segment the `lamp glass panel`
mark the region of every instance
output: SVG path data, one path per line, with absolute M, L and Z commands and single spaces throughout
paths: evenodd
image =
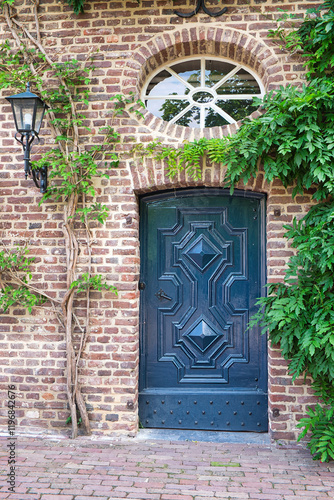
M 44 114 L 45 108 L 45 106 L 43 102 L 39 101 L 37 101 L 36 112 L 35 123 L 34 130 L 38 135 L 40 130 Z
M 18 131 L 28 131 L 32 130 L 34 114 L 35 106 L 35 99 L 13 99 L 12 102 L 13 110 L 16 120 L 17 127 Z

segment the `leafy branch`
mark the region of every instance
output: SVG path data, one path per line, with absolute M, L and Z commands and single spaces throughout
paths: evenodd
M 5 314 L 12 305 L 18 305 L 27 309 L 31 314 L 33 307 L 44 304 L 47 301 L 53 300 L 42 291 L 33 286 L 30 282 L 32 278 L 31 266 L 35 259 L 27 256 L 29 251 L 27 245 L 10 250 L 5 246 L 0 252 L 0 307 Z
M 77 280 L 73 281 L 71 285 L 70 284 L 70 289 L 76 289 L 76 292 L 79 293 L 86 291 L 88 289 L 92 289 L 100 291 L 105 290 L 113 292 L 116 296 L 118 295 L 117 288 L 113 286 L 106 283 L 101 275 L 97 275 L 91 276 L 87 273 L 83 273 L 81 277 Z

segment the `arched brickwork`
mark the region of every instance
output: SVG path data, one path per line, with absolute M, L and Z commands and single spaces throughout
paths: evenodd
M 223 165 L 205 162 L 202 169 L 202 178 L 196 181 L 190 177 L 183 171 L 173 178 L 170 178 L 163 162 L 148 158 L 142 159 L 138 157 L 138 161 L 130 161 L 130 168 L 132 176 L 134 192 L 139 195 L 146 193 L 162 190 L 171 189 L 177 189 L 189 187 L 223 187 L 224 183 L 225 169 Z M 251 190 L 263 193 L 269 194 L 270 190 L 270 186 L 264 179 L 263 173 L 259 172 L 256 178 L 249 181 L 245 187 L 242 183 L 238 184 L 237 188 L 247 190 Z
M 211 55 L 229 59 L 234 62 L 241 64 L 255 71 L 261 79 L 267 91 L 274 89 L 284 81 L 283 68 L 273 50 L 261 40 L 256 38 L 249 34 L 233 28 L 224 28 L 217 26 L 201 26 L 189 24 L 181 29 L 172 32 L 160 34 L 136 50 L 125 66 L 123 75 L 131 89 L 139 95 L 146 81 L 154 70 L 167 63 L 182 57 L 201 55 Z M 205 136 L 209 138 L 214 137 L 221 137 L 235 131 L 239 124 L 227 125 L 223 127 L 213 127 L 202 130 L 190 128 L 168 123 L 156 117 L 146 109 L 144 113 L 146 126 L 162 135 L 166 135 L 170 138 L 181 140 L 193 140 Z

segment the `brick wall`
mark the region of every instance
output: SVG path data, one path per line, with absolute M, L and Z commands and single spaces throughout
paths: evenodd
M 146 78 L 160 65 L 186 55 L 218 55 L 240 62 L 257 72 L 268 91 L 288 82 L 300 83 L 303 79 L 302 63 L 296 56 L 290 57 L 266 37 L 269 30 L 275 26 L 273 20 L 279 17 L 278 9 L 288 10 L 303 17 L 306 8 L 316 6 L 320 2 L 296 1 L 228 0 L 221 5 L 228 7 L 228 13 L 215 19 L 201 13 L 189 19 L 183 19 L 173 14 L 173 8 L 187 12 L 194 8 L 193 2 L 181 0 L 170 1 L 88 2 L 84 14 L 75 16 L 67 6 L 52 0 L 40 0 L 42 35 L 51 55 L 60 61 L 72 57 L 82 58 L 90 50 L 97 51 L 88 112 L 89 124 L 95 134 L 93 141 L 99 144 L 98 128 L 109 123 L 110 97 L 116 93 L 139 92 Z M 139 220 L 137 195 L 158 190 L 199 185 L 222 186 L 223 168 L 218 165 L 203 165 L 203 180 L 195 182 L 181 174 L 171 182 L 161 163 L 131 155 L 131 137 L 143 144 L 154 139 L 177 144 L 186 139 L 199 139 L 200 131 L 166 123 L 145 111 L 143 120 L 128 116 L 118 118 L 116 125 L 126 140 L 118 146 L 121 159 L 119 167 L 109 171 L 110 178 L 97 181 L 98 194 L 97 201 L 109 205 L 110 215 L 106 224 L 94 230 L 93 272 L 101 273 L 120 290 L 118 298 L 108 292 L 91 294 L 91 329 L 80 369 L 80 379 L 86 401 L 91 407 L 90 417 L 94 433 L 135 433 L 138 427 L 137 406 L 139 346 L 139 294 L 137 285 L 139 276 Z M 62 330 L 52 311 L 37 307 L 31 315 L 19 306 L 0 316 L 0 381 L 5 392 L 9 382 L 17 386 L 19 407 L 18 422 L 22 430 L 69 432 L 65 422 L 68 416 L 65 374 L 65 344 Z M 22 154 L 14 138 L 13 122 L 7 101 L 0 100 L 0 225 L 3 243 L 10 246 L 29 241 L 31 252 L 36 258 L 33 268 L 33 281 L 54 297 L 61 297 L 65 288 L 65 262 L 61 203 L 49 202 L 39 206 L 40 195 L 31 180 L 24 180 Z M 292 189 L 284 189 L 278 181 L 267 186 L 260 172 L 256 180 L 243 188 L 267 193 L 267 265 L 268 281 L 273 282 L 282 279 L 284 267 L 292 251 L 283 235 L 283 225 L 306 213 L 311 203 L 311 193 L 291 199 Z M 293 386 L 287 372 L 287 365 L 276 348 L 269 348 L 269 417 L 271 434 L 275 439 L 296 439 L 296 423 L 305 410 L 305 405 L 314 401 L 308 385 L 298 379 Z M 207 137 L 217 137 L 235 130 L 235 126 L 204 130 Z M 45 123 L 41 135 L 46 148 L 54 143 Z M 30 21 L 26 13 L 29 9 L 24 2 L 18 7 L 20 19 Z M 83 271 L 87 265 L 87 255 L 82 251 L 79 267 Z M 11 38 L 2 19 L 1 28 L 2 38 Z M 1 410 L 0 425 L 6 426 L 4 405 Z M 38 147 L 34 146 L 32 152 L 38 154 Z

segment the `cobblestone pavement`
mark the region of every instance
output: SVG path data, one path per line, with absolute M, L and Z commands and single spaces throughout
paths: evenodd
M 323 464 L 313 461 L 308 451 L 300 448 L 284 448 L 273 445 L 179 441 L 142 440 L 127 438 L 110 440 L 82 437 L 74 441 L 64 438 L 33 438 L 17 436 L 17 457 L 16 484 L 15 493 L 9 493 L 6 484 L 8 470 L 8 438 L 0 438 L 1 459 L 0 466 L 0 499 L 21 500 L 115 500 L 119 499 L 186 500 L 238 499 L 257 500 L 327 500 L 334 497 L 334 464 Z

